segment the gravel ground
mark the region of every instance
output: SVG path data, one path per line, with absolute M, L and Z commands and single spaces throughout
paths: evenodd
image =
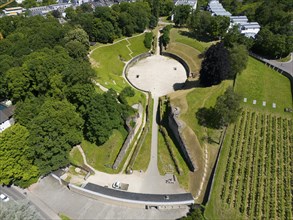
M 187 79 L 186 72 L 183 66 L 177 61 L 173 59 L 163 56 L 157 55 L 152 56 L 140 61 L 134 66 L 129 68 L 128 74 L 128 78 L 130 82 L 138 88 L 147 91 L 151 91 L 152 95 L 157 97 L 165 95 L 175 90 L 180 88 Z

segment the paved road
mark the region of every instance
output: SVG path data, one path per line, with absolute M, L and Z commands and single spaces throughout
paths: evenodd
M 40 200 L 52 209 L 56 213 L 63 213 L 73 219 L 141 219 L 177 219 L 183 216 L 188 212 L 187 208 L 182 209 L 166 210 L 162 210 L 152 209 L 150 210 L 130 208 L 123 206 L 117 206 L 103 203 L 99 201 L 80 195 L 69 190 L 65 186 L 61 186 L 53 177 L 49 176 L 40 181 L 39 183 L 31 188 L 31 193 L 35 195 Z
M 279 62 L 275 60 L 267 60 L 265 59 L 266 62 L 270 63 L 270 64 L 275 66 L 289 73 L 293 76 L 293 52 L 291 53 L 291 57 L 290 61 L 286 62 Z
M 158 111 L 157 113 L 158 107 L 158 97 L 153 97 L 154 102 L 153 103 L 153 115 L 152 128 L 152 132 L 151 151 L 151 158 L 146 174 L 148 174 L 152 176 L 160 176 L 157 165 L 157 163 L 158 157 L 157 159 L 158 151 L 158 130 L 157 117 Z

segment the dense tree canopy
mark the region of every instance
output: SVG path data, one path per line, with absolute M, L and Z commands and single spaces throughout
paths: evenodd
M 217 43 L 216 45 L 212 45 L 205 53 L 205 57 L 202 63 L 201 69 L 200 72 L 200 83 L 205 86 L 209 86 L 218 84 L 222 81 L 229 78 L 231 71 L 231 65 L 229 57 L 229 51 L 225 48 L 223 43 Z
M 39 114 L 35 116 L 27 126 L 29 131 L 30 131 L 29 142 L 32 151 L 32 155 L 35 155 L 34 164 L 39 167 L 41 173 L 44 174 L 57 169 L 68 164 L 68 157 L 71 147 L 81 142 L 82 136 L 83 121 L 79 114 L 75 110 L 74 106 L 65 100 L 61 101 L 57 101 L 53 99 L 46 99 L 44 103 L 40 106 L 40 110 Z
M 119 103 L 116 92 L 112 92 L 102 95 L 96 93 L 92 80 L 96 76 L 96 72 L 91 68 L 87 55 L 89 48 L 89 37 L 87 33 L 96 34 L 97 29 L 91 30 L 93 26 L 104 28 L 106 34 L 112 34 L 116 37 L 121 35 L 118 22 L 120 12 L 128 13 L 132 19 L 133 31 L 143 31 L 149 21 L 145 18 L 149 16 L 150 10 L 147 3 L 140 2 L 134 6 L 128 4 L 121 4 L 116 9 L 108 8 L 101 11 L 97 10 L 93 12 L 86 7 L 82 6 L 75 11 L 68 9 L 68 16 L 72 16 L 73 23 L 62 25 L 53 17 L 45 18 L 37 16 L 33 17 L 9 17 L 0 18 L 0 32 L 3 39 L 0 40 L 0 100 L 9 99 L 16 105 L 14 118 L 18 123 L 0 134 L 0 155 L 1 177 L 1 184 L 17 184 L 24 187 L 28 186 L 37 178 L 61 167 L 69 164 L 69 152 L 73 146 L 80 143 L 83 138 L 99 144 L 107 140 L 113 129 L 119 128 L 124 125 L 125 119 L 133 112 L 126 102 Z M 138 18 L 138 13 L 143 10 L 142 17 Z M 128 96 L 127 91 L 121 95 Z M 80 26 L 72 25 L 80 22 Z
M 38 167 L 33 165 L 33 160 L 32 156 L 29 151 L 29 145 L 28 141 L 29 135 L 29 131 L 23 126 L 17 124 L 13 126 L 0 133 L 0 171 L 0 184 L 9 185 L 14 183 L 22 187 L 26 187 L 37 180 L 39 175 Z
M 205 11 L 201 11 L 195 10 L 197 11 L 193 11 L 190 17 L 188 24 L 190 30 L 193 34 L 195 36 L 198 38 L 210 39 L 211 40 L 222 38 L 226 33 L 230 22 L 228 17 L 224 16 L 212 16 L 210 12 Z
M 89 11 L 81 9 L 78 6 L 76 11 L 70 8 L 66 9 L 67 16 L 70 20 L 70 23 L 74 25 L 80 25 L 87 33 L 91 41 L 98 41 L 104 43 L 113 42 L 117 38 L 121 37 L 121 35 L 130 36 L 135 33 L 140 33 L 144 31 L 150 24 L 151 19 L 153 15 L 154 8 L 150 8 L 150 3 L 146 2 L 136 2 L 132 3 L 122 2 L 122 3 L 113 5 L 112 7 L 96 7 L 94 12 Z
M 174 8 L 174 22 L 176 26 L 182 26 L 186 24 L 187 22 L 187 20 L 191 11 L 191 7 L 188 5 L 179 5 Z

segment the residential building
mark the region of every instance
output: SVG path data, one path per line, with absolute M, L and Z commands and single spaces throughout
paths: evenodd
M 24 11 L 25 13 L 25 9 L 21 7 L 14 7 L 10 8 L 5 8 L 3 11 L 3 12 L 5 15 L 6 16 L 15 16 L 23 13 Z
M 225 10 L 221 3 L 217 0 L 211 0 L 208 5 L 207 8 L 208 12 L 209 10 L 213 16 L 226 16 L 230 17 L 231 15 L 231 13 Z
M 15 108 L 15 106 L 10 106 L 8 107 L 4 105 L 0 104 L 0 133 L 9 127 L 14 124 L 14 119 L 12 118 Z
M 247 37 L 251 38 L 255 38 L 256 34 L 260 31 L 260 24 L 259 26 L 258 22 L 248 22 L 240 25 L 240 30 L 241 34 L 243 34 Z
M 182 5 L 188 5 L 194 10 L 196 9 L 197 5 L 197 0 L 175 0 L 174 2 L 175 6 Z

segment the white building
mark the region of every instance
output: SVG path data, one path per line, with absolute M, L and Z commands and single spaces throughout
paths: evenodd
M 243 34 L 247 37 L 251 38 L 255 38 L 255 36 L 260 30 L 260 24 L 259 26 L 258 22 L 250 22 L 246 23 L 240 25 L 240 30 L 241 34 Z
M 15 109 L 15 106 L 9 106 L 9 107 L 2 105 L 0 105 L 1 110 L 0 111 L 0 133 L 9 127 L 14 124 L 14 119 L 12 117 L 13 114 Z
M 207 8 L 208 12 L 209 10 L 213 16 L 226 16 L 230 17 L 231 15 L 231 13 L 225 10 L 225 9 L 222 5 L 218 0 L 211 0 L 208 5 Z
M 197 0 L 177 0 L 173 3 L 175 3 L 175 6 L 182 5 L 188 5 L 194 10 L 196 10 L 197 6 Z
M 21 14 L 25 11 L 25 9 L 21 7 L 14 7 L 10 8 L 5 8 L 3 11 L 6 17 L 7 16 L 15 16 Z

